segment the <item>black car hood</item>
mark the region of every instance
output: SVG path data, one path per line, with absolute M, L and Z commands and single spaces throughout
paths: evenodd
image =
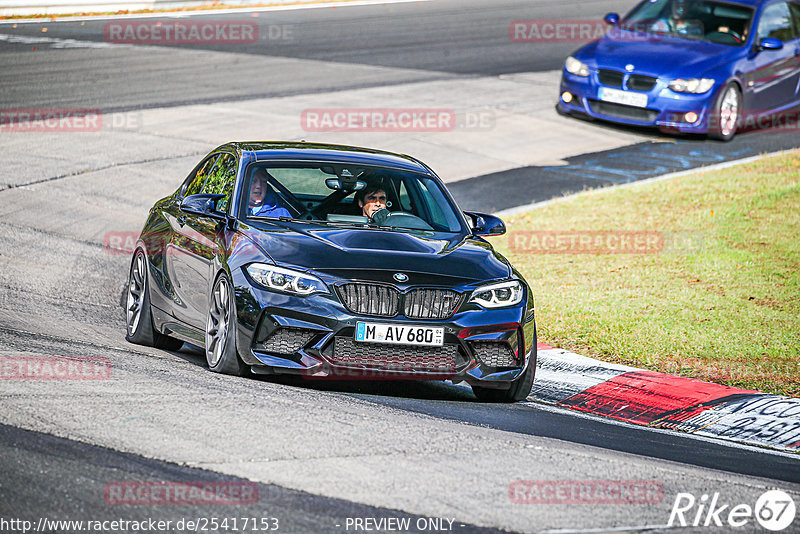
M 387 230 L 328 226 L 293 222 L 267 221 L 254 223 L 258 226 L 243 227 L 242 231 L 278 264 L 327 273 L 345 278 L 384 279 L 383 275 L 375 276 L 380 272 L 424 273 L 442 279 L 457 279 L 463 282 L 474 282 L 510 277 L 511 271 L 509 263 L 485 241 L 456 234 L 430 233 L 411 233 Z

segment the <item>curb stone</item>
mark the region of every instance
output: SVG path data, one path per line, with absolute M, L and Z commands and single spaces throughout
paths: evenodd
M 539 343 L 536 377 L 529 399 L 649 427 L 674 430 L 702 436 L 722 439 L 789 452 L 800 452 L 800 399 L 732 387 L 620 365 L 611 364 Z

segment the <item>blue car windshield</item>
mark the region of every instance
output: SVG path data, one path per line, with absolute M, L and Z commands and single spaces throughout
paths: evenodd
M 282 218 L 319 224 L 352 225 L 395 231 L 464 232 L 463 219 L 438 181 L 427 175 L 373 166 L 303 162 L 299 163 L 253 164 L 247 167 L 243 201 L 244 218 Z
M 666 34 L 682 38 L 733 46 L 741 46 L 745 44 L 751 25 L 753 9 L 744 5 L 706 0 L 647 0 L 635 8 L 622 23 L 623 28 L 642 32 Z

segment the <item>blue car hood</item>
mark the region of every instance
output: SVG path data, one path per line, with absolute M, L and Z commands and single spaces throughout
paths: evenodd
M 583 61 L 595 59 L 597 68 L 606 68 L 624 71 L 626 65 L 632 64 L 636 73 L 668 78 L 691 77 L 701 77 L 720 64 L 728 62 L 743 52 L 744 48 L 735 47 L 657 34 L 646 34 L 620 30 L 612 32 L 584 48 L 577 57 Z
M 276 264 L 332 274 L 348 278 L 365 276 L 370 271 L 383 271 L 430 274 L 436 277 L 465 283 L 506 278 L 511 274 L 510 264 L 485 241 L 453 234 L 411 233 L 397 231 L 340 227 L 291 222 L 270 222 L 243 230 Z

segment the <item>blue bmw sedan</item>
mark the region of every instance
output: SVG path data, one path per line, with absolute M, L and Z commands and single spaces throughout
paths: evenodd
M 574 114 L 631 125 L 656 127 L 664 131 L 706 134 L 721 140 L 730 140 L 743 125 L 758 123 L 759 118 L 785 112 L 800 104 L 800 3 L 781 0 L 644 0 L 622 19 L 613 12 L 604 19 L 613 26 L 606 36 L 585 46 L 567 58 L 563 68 L 558 109 L 562 114 Z

